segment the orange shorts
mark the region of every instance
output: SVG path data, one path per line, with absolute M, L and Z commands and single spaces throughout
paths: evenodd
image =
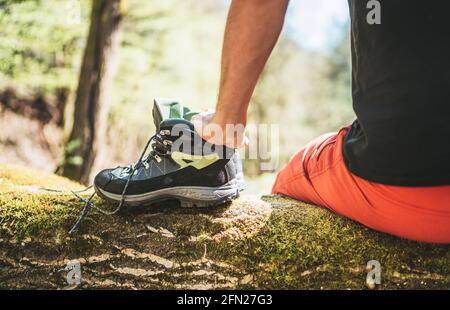
M 345 127 L 337 133 L 324 135 L 314 140 L 295 154 L 279 173 L 272 190 L 272 194 L 282 194 L 299 200 L 313 203 L 322 206 L 375 230 L 418 241 L 437 243 L 450 243 L 450 186 L 420 187 L 406 187 L 385 185 L 368 181 L 352 174 L 347 168 L 343 158 L 342 151 L 343 140 L 349 128 Z

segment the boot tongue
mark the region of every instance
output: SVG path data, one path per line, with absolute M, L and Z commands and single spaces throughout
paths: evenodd
M 155 98 L 153 108 L 153 118 L 156 129 L 159 131 L 161 122 L 166 120 L 173 119 L 182 119 L 190 121 L 193 116 L 199 113 L 195 112 L 192 112 L 188 107 L 184 107 L 182 103 L 176 99 L 164 98 Z
M 188 139 L 191 143 L 191 154 L 208 154 L 212 152 L 208 150 L 216 149 L 216 151 L 211 151 L 217 153 L 224 158 L 229 159 L 234 154 L 234 150 L 227 147 L 222 147 L 221 145 L 220 151 L 210 144 L 202 139 L 194 129 L 194 125 L 191 121 L 193 116 L 200 113 L 191 111 L 188 107 L 184 107 L 179 101 L 172 99 L 157 98 L 154 100 L 153 113 L 154 122 L 157 132 L 163 137 L 161 138 L 174 142 L 183 136 L 183 139 Z
M 169 140 L 173 143 L 177 143 L 177 149 L 172 149 L 172 151 L 194 154 L 202 155 L 203 145 L 204 141 L 195 131 L 193 123 L 184 119 L 179 118 L 177 119 L 168 119 L 164 120 L 160 123 L 160 127 L 158 133 L 163 140 Z M 190 145 L 189 150 L 183 146 Z
M 161 135 L 171 139 L 176 139 L 183 135 L 192 136 L 196 133 L 194 127 L 193 123 L 184 119 L 178 118 L 172 118 L 164 120 L 160 123 L 158 133 Z

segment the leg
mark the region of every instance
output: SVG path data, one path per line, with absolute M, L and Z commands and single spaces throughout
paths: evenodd
M 272 190 L 273 194 L 282 194 L 300 200 L 320 205 L 373 229 L 406 238 L 420 241 L 442 243 L 450 243 L 450 208 L 448 202 L 450 198 L 450 186 L 430 187 L 410 187 L 390 186 L 367 181 L 350 173 L 345 164 L 342 155 L 342 143 L 348 129 L 344 128 L 336 134 L 330 134 L 317 138 L 299 151 L 279 173 Z
M 339 133 L 331 133 L 318 137 L 297 152 L 281 170 L 278 174 L 272 189 L 272 194 L 280 194 L 304 201 L 324 206 L 325 202 L 321 197 L 320 193 L 316 189 L 310 177 L 318 175 L 327 171 L 336 161 L 328 154 L 324 154 L 326 158 L 321 157 L 324 150 L 329 147 L 334 145 Z

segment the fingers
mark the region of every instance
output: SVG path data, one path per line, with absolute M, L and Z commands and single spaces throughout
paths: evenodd
M 194 123 L 195 129 L 204 140 L 212 144 L 220 145 L 224 145 L 231 148 L 238 148 L 242 147 L 248 143 L 248 139 L 245 135 L 245 127 L 241 124 L 228 124 L 224 126 L 213 122 L 202 126 Z
M 212 111 L 206 111 L 208 112 L 201 113 L 193 117 L 192 120 L 195 129 L 204 140 L 212 144 L 219 145 L 224 145 L 231 148 L 239 148 L 248 144 L 248 139 L 245 134 L 245 127 L 243 124 L 233 123 L 226 124 L 215 120 L 216 114 Z

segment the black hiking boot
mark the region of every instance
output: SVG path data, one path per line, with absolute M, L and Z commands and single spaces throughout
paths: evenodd
M 200 207 L 215 206 L 229 201 L 237 197 L 244 184 L 241 161 L 237 151 L 225 147 L 212 145 L 201 138 L 196 132 L 190 119 L 194 114 L 174 101 L 155 101 L 153 115 L 157 131 L 149 143 L 151 150 L 136 163 L 129 166 L 103 170 L 95 177 L 94 184 L 96 192 L 103 198 L 111 202 L 132 206 L 137 205 L 148 205 L 166 200 L 178 200 L 182 206 L 189 207 L 193 206 Z

